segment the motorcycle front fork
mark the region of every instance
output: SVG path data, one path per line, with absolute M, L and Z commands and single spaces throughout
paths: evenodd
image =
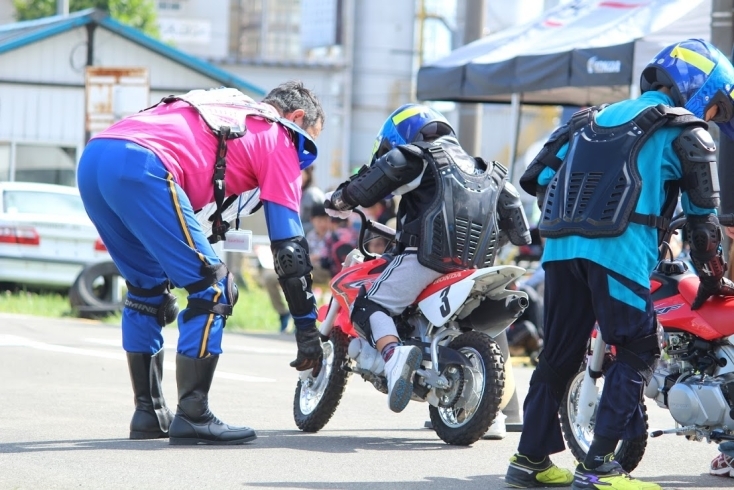
M 606 349 L 606 344 L 601 337 L 601 333 L 597 331 L 597 335 L 593 337 L 591 343 L 592 353 L 588 360 L 581 386 L 579 390 L 576 416 L 575 423 L 584 428 L 589 429 L 597 407 L 598 401 L 599 388 L 596 384 L 596 379 L 601 375 Z

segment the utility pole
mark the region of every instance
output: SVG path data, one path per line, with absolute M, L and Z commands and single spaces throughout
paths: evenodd
M 473 103 L 459 103 L 459 140 L 463 148 L 471 155 L 481 155 L 481 149 L 482 117 L 483 112 L 481 104 Z M 463 45 L 482 38 L 485 24 L 486 0 L 464 0 L 464 20 Z
M 734 0 L 712 0 L 711 41 L 719 50 L 731 59 L 733 55 L 732 51 L 734 44 L 734 25 L 733 21 L 734 5 Z M 734 213 L 734 193 L 729 191 L 734 187 L 734 170 L 730 164 L 734 157 L 734 142 L 724 135 L 720 135 L 718 145 L 718 169 L 720 186 L 722 190 L 721 194 L 720 213 L 725 214 Z M 728 249 L 728 261 L 731 265 L 734 256 L 734 250 L 728 237 L 724 236 L 725 251 Z M 726 277 L 731 279 L 734 268 L 730 267 Z
M 57 15 L 68 15 L 69 13 L 69 0 L 56 0 L 57 10 Z

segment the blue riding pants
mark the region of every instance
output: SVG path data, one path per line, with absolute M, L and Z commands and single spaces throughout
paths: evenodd
M 196 219 L 189 199 L 154 153 L 134 143 L 116 139 L 94 139 L 86 146 L 78 167 L 78 185 L 85 208 L 122 276 L 135 288 L 151 289 L 169 281 L 176 287 L 190 286 L 209 277 L 203 267 L 221 263 Z M 200 314 L 185 320 L 186 308 L 178 316 L 179 336 L 177 352 L 196 359 L 220 353 L 225 318 L 215 313 Z M 162 348 L 163 338 L 157 318 L 125 307 L 122 319 L 122 340 L 124 351 L 155 354 Z M 226 277 L 199 291 L 188 294 L 189 300 L 195 298 L 228 305 Z M 164 296 L 140 297 L 128 293 L 131 299 L 157 307 L 163 300 Z
M 657 331 L 650 290 L 600 265 L 585 259 L 575 259 L 545 262 L 544 339 L 543 359 L 533 375 L 529 391 L 524 403 L 524 424 L 518 450 L 523 455 L 539 458 L 565 450 L 558 414 L 560 399 L 557 386 L 565 386 L 579 370 L 594 324 L 598 322 L 603 340 L 610 345 L 625 345 Z M 605 371 L 604 386 L 595 421 L 594 433 L 610 439 L 631 439 L 643 434 L 645 430 L 644 413 L 641 405 L 644 382 L 642 376 L 628 364 L 616 360 Z M 643 360 L 650 361 L 656 353 L 639 354 Z M 545 366 L 545 373 L 537 372 Z

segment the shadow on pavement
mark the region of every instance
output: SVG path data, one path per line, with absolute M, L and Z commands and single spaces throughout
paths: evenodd
M 655 482 L 667 490 L 690 489 L 734 488 L 734 478 L 722 477 L 709 475 L 708 473 L 703 473 L 698 476 L 686 475 L 671 475 L 655 479 Z
M 504 481 L 504 475 L 478 475 L 466 478 L 452 478 L 427 476 L 421 481 L 389 481 L 381 482 L 377 481 L 363 482 L 278 482 L 256 483 L 243 483 L 244 487 L 292 488 L 305 489 L 325 489 L 330 490 L 343 489 L 347 490 L 368 488 L 373 489 L 383 488 L 388 489 L 399 488 L 403 490 L 465 488 L 499 489 L 508 487 Z M 685 475 L 685 476 L 672 475 L 662 478 L 640 478 L 641 480 L 660 484 L 665 490 L 693 489 L 732 488 L 732 479 L 712 476 L 705 473 L 698 476 Z
M 85 450 L 133 450 L 144 451 L 186 449 L 209 450 L 230 450 L 245 449 L 249 450 L 266 449 L 288 449 L 327 453 L 353 453 L 358 451 L 391 450 L 399 449 L 410 450 L 460 450 L 469 448 L 448 445 L 439 440 L 427 441 L 421 438 L 399 437 L 355 437 L 351 435 L 331 435 L 327 433 L 311 434 L 301 432 L 297 430 L 285 431 L 264 431 L 257 431 L 258 439 L 244 445 L 222 446 L 180 446 L 170 447 L 167 439 L 143 440 L 115 439 L 97 439 L 28 441 L 12 443 L 0 443 L 0 453 L 18 453 Z M 423 433 L 424 429 L 412 429 L 413 432 Z
M 244 487 L 290 488 L 301 489 L 316 489 L 339 490 L 362 489 L 366 488 L 373 489 L 392 489 L 399 488 L 403 490 L 445 489 L 460 488 L 480 488 L 484 489 L 505 488 L 504 476 L 494 475 L 481 475 L 467 478 L 457 478 L 437 477 L 426 476 L 422 481 L 396 481 L 342 482 L 285 482 L 243 483 Z

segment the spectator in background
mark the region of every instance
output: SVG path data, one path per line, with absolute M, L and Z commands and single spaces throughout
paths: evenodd
M 306 235 L 313 266 L 312 275 L 314 279 L 314 283 L 323 284 L 328 283 L 332 276 L 328 262 L 326 263 L 327 267 L 323 267 L 328 259 L 329 253 L 327 242 L 332 228 L 332 220 L 325 210 L 322 201 L 313 204 L 310 211 L 310 219 L 311 229 Z
M 306 236 L 310 248 L 310 252 L 314 266 L 313 275 L 315 283 L 328 283 L 341 269 L 341 265 L 349 252 L 356 247 L 356 235 L 353 230 L 340 219 L 331 217 L 326 213 L 323 202 L 314 204 L 311 213 L 312 230 Z
M 304 233 L 306 235 L 312 230 L 311 217 L 311 211 L 314 204 L 319 203 L 323 204 L 324 200 L 324 193 L 320 188 L 315 185 L 313 177 L 314 167 L 311 166 L 301 171 L 302 181 L 301 187 L 302 195 L 300 205 L 300 218 L 303 225 Z
M 394 199 L 390 197 L 379 201 L 372 206 L 363 208 L 367 218 L 385 225 L 389 219 L 396 217 L 395 210 Z

